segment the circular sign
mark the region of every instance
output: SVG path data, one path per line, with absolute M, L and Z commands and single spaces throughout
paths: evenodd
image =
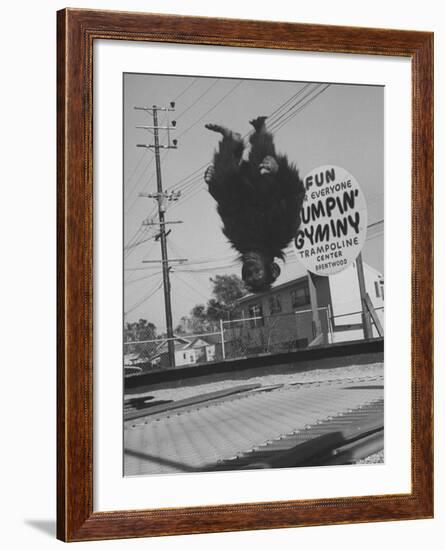
M 306 195 L 301 211 L 301 224 L 294 240 L 295 250 L 298 258 L 304 265 L 306 269 L 316 274 L 326 276 L 334 274 L 344 270 L 356 259 L 364 244 L 366 236 L 367 220 L 367 209 L 364 195 L 358 183 L 353 176 L 340 166 L 326 165 L 312 170 L 304 179 Z

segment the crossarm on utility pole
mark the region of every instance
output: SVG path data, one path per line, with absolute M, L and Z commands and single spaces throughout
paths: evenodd
M 169 361 L 171 367 L 175 368 L 175 346 L 173 328 L 171 298 L 171 290 L 169 274 L 168 255 L 165 228 L 164 210 L 161 206 L 161 201 L 158 200 L 158 211 L 160 230 L 160 237 L 162 260 L 162 266 L 166 321 Z M 157 107 L 154 104 L 153 109 L 154 143 L 157 183 L 157 191 L 160 196 L 163 192 L 162 185 L 161 166 L 159 148 L 159 144 Z
M 155 105 L 151 107 L 135 107 L 135 109 L 147 112 L 151 112 L 153 119 L 153 126 L 141 125 L 135 127 L 145 130 L 149 130 L 153 132 L 154 144 L 137 144 L 137 147 L 147 148 L 154 151 L 157 183 L 157 193 L 141 193 L 140 196 L 156 199 L 158 207 L 158 221 L 146 220 L 142 225 L 149 226 L 154 225 L 159 226 L 159 232 L 155 239 L 160 241 L 162 260 L 147 260 L 143 263 L 150 263 L 161 262 L 162 266 L 164 297 L 169 361 L 171 367 L 175 367 L 175 347 L 173 327 L 171 296 L 171 287 L 169 274 L 170 268 L 169 262 L 175 262 L 183 263 L 187 259 L 175 259 L 169 260 L 167 246 L 167 235 L 171 232 L 171 228 L 167 233 L 165 226 L 169 224 L 183 223 L 180 221 L 165 221 L 165 214 L 168 202 L 177 200 L 181 197 L 181 192 L 172 191 L 166 192 L 163 191 L 161 169 L 160 149 L 177 149 L 177 140 L 173 139 L 171 145 L 170 140 L 170 131 L 176 127 L 176 121 L 170 121 L 169 112 L 174 110 L 175 106 L 175 102 L 171 101 L 169 107 L 159 107 Z M 168 145 L 161 145 L 159 141 L 159 130 L 166 130 L 168 134 Z M 159 110 L 165 112 L 167 116 L 167 126 L 159 126 L 158 121 L 158 114 Z

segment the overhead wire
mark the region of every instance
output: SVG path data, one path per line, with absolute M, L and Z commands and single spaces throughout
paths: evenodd
M 126 312 L 125 310 L 125 315 L 127 315 L 135 310 L 157 293 L 157 291 L 161 288 L 163 284 L 162 279 L 155 288 L 153 288 L 142 298 L 132 306 Z
M 269 115 L 269 127 L 273 127 L 282 116 L 292 110 L 299 105 L 312 93 L 321 85 L 317 84 L 315 88 L 301 98 L 284 113 L 279 114 L 283 107 L 288 105 L 290 101 L 298 98 L 312 83 L 309 83 L 305 85 L 288 99 L 288 100 Z M 175 184 L 170 187 L 171 189 L 180 190 L 184 193 L 201 180 L 202 171 L 211 163 L 209 162 L 192 171 L 192 173 L 176 182 Z M 277 119 L 273 117 L 279 115 Z M 282 122 L 287 121 L 287 118 L 283 121 Z M 245 137 L 249 134 L 247 133 L 244 137 Z M 305 103 L 302 107 L 306 105 Z M 183 198 L 182 202 L 184 202 Z
M 178 139 L 185 135 L 187 133 L 193 128 L 200 122 L 211 112 L 217 107 L 244 82 L 241 80 L 237 83 L 228 91 L 220 98 L 220 100 L 209 109 L 191 125 L 178 135 Z
M 307 83 L 302 87 L 279 107 L 273 111 L 269 117 L 270 121 L 269 126 L 275 131 L 279 130 L 295 116 L 305 108 L 330 86 L 330 84 L 325 85 L 324 89 L 318 90 L 322 85 L 318 84 L 307 93 L 300 97 L 313 83 Z M 166 189 L 167 190 L 175 189 L 187 194 L 187 196 L 175 202 L 170 208 L 174 208 L 185 203 L 194 197 L 199 193 L 206 189 L 204 185 L 196 188 L 196 184 L 202 181 L 202 170 L 210 163 L 207 163 L 195 170 L 190 174 Z M 244 81 L 239 81 L 213 106 L 183 133 L 183 134 L 194 126 L 219 104 Z M 289 107 L 289 102 L 297 100 L 294 104 Z M 317 91 L 311 98 L 309 96 Z M 192 104 L 186 111 L 187 111 L 194 105 Z M 306 102 L 303 101 L 309 97 Z M 210 87 L 205 90 L 209 91 Z M 288 107 L 285 111 L 282 110 Z
M 219 105 L 232 93 L 234 92 L 236 88 L 240 86 L 244 81 L 240 80 L 229 90 L 209 109 L 197 120 L 190 126 L 179 135 L 178 139 L 190 130 Z M 213 86 L 217 84 L 220 79 L 216 79 L 205 91 L 200 95 L 198 99 L 193 102 L 177 119 L 181 117 L 186 112 L 192 108 L 194 104 L 207 93 L 208 93 Z M 138 197 L 135 197 L 131 205 L 127 208 L 126 216 L 132 208 L 136 202 Z M 132 245 L 134 241 L 126 244 L 127 248 Z M 153 179 L 154 175 L 153 173 L 146 185 Z M 165 154 L 162 160 L 165 160 L 166 156 Z M 134 189 L 136 188 L 138 181 L 133 188 Z M 170 189 L 172 188 L 166 188 L 166 191 Z M 142 173 L 138 180 L 142 177 Z M 151 164 L 153 160 L 148 164 L 151 165 Z M 169 151 L 167 151 L 168 156 Z
M 141 281 L 144 280 L 146 280 L 162 273 L 163 272 L 157 271 L 153 273 L 151 273 L 149 274 L 139 278 L 130 280 L 129 281 L 125 281 L 125 285 L 127 286 Z
M 315 84 L 314 88 L 310 90 L 296 103 L 290 107 L 282 113 L 275 117 L 271 121 L 269 120 L 273 117 L 269 117 L 268 125 L 269 129 L 273 129 L 273 126 L 277 124 L 277 123 L 297 106 L 300 104 L 312 93 L 321 85 Z M 296 95 L 298 97 L 314 83 L 308 83 L 301 89 L 299 91 Z
M 373 227 L 381 224 L 385 222 L 384 221 L 382 218 L 381 220 L 379 220 L 371 224 L 367 225 L 367 229 L 369 229 Z
M 141 155 L 132 172 L 128 178 L 127 183 L 131 180 L 141 163 L 148 151 L 144 150 L 141 154 Z M 182 92 L 178 95 L 175 97 L 173 101 L 178 101 L 180 97 L 181 97 L 196 83 L 198 79 L 194 78 L 190 84 L 186 86 Z M 146 112 L 147 114 L 148 116 L 148 112 Z
M 332 84 L 327 84 L 324 88 L 318 91 L 311 97 L 310 97 L 308 101 L 299 107 L 296 111 L 292 111 L 288 117 L 283 120 L 276 126 L 272 128 L 275 133 L 282 129 L 287 123 L 303 110 L 309 106 L 316 98 L 327 90 Z
M 190 284 L 184 279 L 182 278 L 180 274 L 175 271 L 174 273 L 177 278 L 185 285 L 194 292 L 201 297 L 202 297 L 206 300 L 208 299 L 208 295 L 206 295 L 200 291 L 195 287 Z
M 132 245 L 136 242 L 138 238 L 141 239 L 144 235 L 145 234 L 152 230 L 152 226 L 145 226 L 142 221 L 141 224 L 134 234 L 132 236 L 127 242 L 124 246 L 124 251 L 127 252 L 132 249 Z M 152 209 L 152 214 L 150 215 L 154 215 L 155 212 Z
M 268 117 L 269 122 L 273 117 L 278 116 L 278 113 L 283 109 L 293 100 L 297 98 L 300 94 L 304 92 L 304 90 L 312 83 L 307 83 L 301 87 L 297 92 L 290 97 L 282 104 L 269 114 Z
M 135 183 L 132 185 L 131 189 L 127 195 L 125 200 L 128 201 L 134 192 L 138 185 L 141 179 L 145 174 L 154 161 L 154 155 L 148 163 L 143 171 L 139 176 Z M 148 153 L 148 149 L 144 149 L 137 163 L 130 176 L 127 180 L 126 185 L 127 186 L 139 167 L 142 161 Z M 192 82 L 178 95 L 174 99 L 175 102 L 181 97 L 197 82 L 197 78 L 194 78 Z M 134 199 L 132 203 L 128 208 L 126 212 L 127 214 L 132 208 L 136 202 Z M 149 182 L 154 176 L 154 172 L 147 183 L 146 181 L 146 187 Z M 167 153 L 162 160 L 165 160 L 165 157 L 168 155 L 169 151 L 168 149 Z M 165 118 L 165 112 L 164 115 Z
M 141 234 L 144 230 L 144 226 L 141 224 L 124 246 L 124 250 L 125 252 L 129 250 L 132 245 L 132 243 L 136 241 L 141 235 Z
M 219 101 L 215 104 L 202 115 L 192 124 L 188 127 L 180 134 L 179 134 L 177 140 L 183 136 L 200 122 L 211 112 L 217 107 L 232 93 L 244 82 L 240 79 L 236 84 L 221 97 Z M 210 163 L 207 163 L 202 166 L 193 171 L 193 172 L 184 178 L 180 180 L 173 185 L 168 187 L 166 190 L 174 189 L 175 191 L 180 190 L 184 190 L 189 184 L 193 184 L 196 177 L 198 173 L 201 174 L 203 169 Z
M 168 189 L 182 190 L 184 191 L 186 186 L 193 185 L 196 181 L 198 173 L 201 174 L 203 169 L 210 163 L 206 163 L 195 170 L 187 176 L 181 179 L 173 185 L 168 187 Z M 298 102 L 285 112 L 280 114 L 277 119 L 273 120 L 273 117 L 279 114 L 281 110 L 293 100 L 300 96 L 312 83 L 307 83 L 280 106 L 269 115 L 270 124 L 276 123 L 283 115 L 287 113 L 296 106 Z M 214 105 L 189 127 L 178 136 L 178 139 L 186 133 L 197 124 L 215 108 L 231 93 L 240 85 L 244 82 L 240 80 Z M 186 109 L 177 119 L 178 119 L 197 103 L 198 100 L 210 90 L 217 81 L 215 81 L 211 86 L 207 88 L 205 92 Z M 306 95 L 302 98 L 302 99 L 306 99 Z
M 174 98 L 175 103 L 177 101 L 198 81 L 198 78 L 194 78 L 191 83 L 187 86 L 185 88 L 179 95 Z
M 138 241 L 135 242 L 127 247 L 126 248 L 126 252 L 130 253 L 133 250 L 138 246 L 153 239 L 156 236 L 152 235 L 146 238 L 142 238 Z
M 126 187 L 134 176 L 138 169 L 148 152 L 148 150 L 144 149 L 141 154 L 138 161 L 134 167 L 130 175 L 127 179 L 125 185 L 125 187 Z
M 154 160 L 154 156 L 153 156 L 148 163 L 143 171 L 132 186 L 128 193 L 127 193 L 125 197 L 125 201 L 129 201 L 134 192 L 137 188 L 141 180 L 146 173 L 150 166 L 153 164 Z M 154 171 L 146 183 L 146 184 L 153 179 L 154 175 Z M 148 150 L 149 149 L 144 149 L 145 154 Z M 127 209 L 131 211 L 131 206 Z
M 191 105 L 190 105 L 176 117 L 176 120 L 179 120 L 181 118 L 189 111 L 212 89 L 213 89 L 220 80 L 221 79 L 216 79 L 207 89 L 201 94 L 197 97 L 195 101 L 193 101 Z

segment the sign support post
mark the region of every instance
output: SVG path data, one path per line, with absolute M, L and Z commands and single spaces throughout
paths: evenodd
M 358 278 L 361 301 L 362 313 L 362 318 L 363 330 L 365 339 L 369 339 L 372 338 L 372 329 L 371 320 L 368 308 L 366 299 L 367 295 L 366 289 L 362 256 L 361 251 L 356 260 L 357 272 Z
M 318 305 L 317 293 L 315 284 L 314 279 L 314 275 L 309 271 L 307 271 L 309 287 L 310 301 L 312 311 L 312 315 L 313 337 L 316 338 L 320 334 L 321 330 L 319 314 Z

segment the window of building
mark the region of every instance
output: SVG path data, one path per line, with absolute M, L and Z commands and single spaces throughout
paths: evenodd
M 250 307 L 249 308 L 249 312 L 250 324 L 251 328 L 261 327 L 264 326 L 264 322 L 262 306 L 259 304 L 255 304 Z
M 273 314 L 281 313 L 282 309 L 281 306 L 281 302 L 278 296 L 271 296 L 269 299 L 269 305 L 270 313 Z
M 374 281 L 375 290 L 375 294 L 378 299 L 380 296 L 379 282 L 378 281 Z
M 310 300 L 309 287 L 307 286 L 302 286 L 292 290 L 291 293 L 292 308 L 294 309 L 310 304 Z

